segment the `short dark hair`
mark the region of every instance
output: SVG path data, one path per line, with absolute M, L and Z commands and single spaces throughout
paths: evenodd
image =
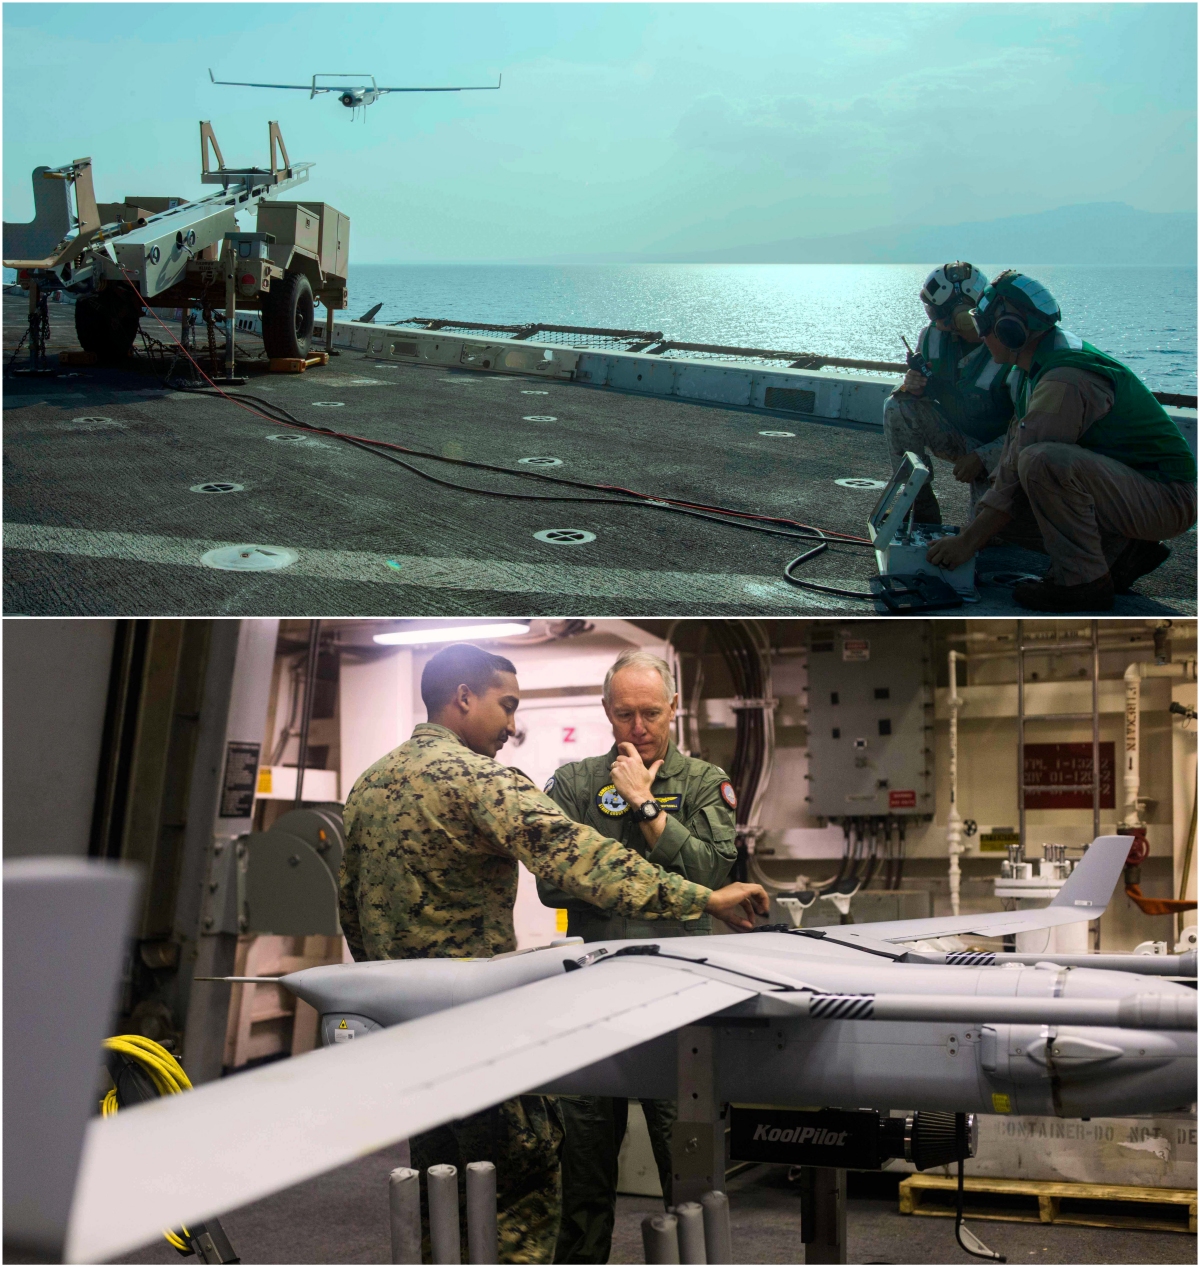
M 502 672 L 516 674 L 515 666 L 507 658 L 489 653 L 470 643 L 455 643 L 441 650 L 430 659 L 423 670 L 421 682 L 421 696 L 431 718 L 453 699 L 460 684 L 465 684 L 474 694 L 483 694 L 491 686 L 496 675 Z

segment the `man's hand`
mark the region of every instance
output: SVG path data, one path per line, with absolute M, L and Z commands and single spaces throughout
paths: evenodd
M 991 507 L 984 506 L 979 508 L 973 520 L 963 531 L 956 535 L 942 538 L 934 542 L 926 552 L 926 560 L 945 569 L 953 569 L 965 563 L 981 550 L 993 536 L 1011 522 L 1013 516 Z
M 758 884 L 740 883 L 730 884 L 712 893 L 706 907 L 706 911 L 735 929 L 745 931 L 754 928 L 754 914 L 765 915 L 769 912 L 769 898 L 764 888 Z
M 956 460 L 953 467 L 953 473 L 956 480 L 968 483 L 973 481 L 985 472 L 986 468 L 984 463 L 977 452 L 973 451 Z
M 654 762 L 648 770 L 636 748 L 630 743 L 620 743 L 618 747 L 618 756 L 610 768 L 615 789 L 627 803 L 635 808 L 655 798 L 652 790 L 654 779 L 663 763 L 662 759 Z
M 915 397 L 922 396 L 928 380 L 923 376 L 914 370 L 908 370 L 901 385 L 901 390 Z
M 976 552 L 961 534 L 939 539 L 928 548 L 926 555 L 927 561 L 947 570 L 953 570 L 970 560 Z

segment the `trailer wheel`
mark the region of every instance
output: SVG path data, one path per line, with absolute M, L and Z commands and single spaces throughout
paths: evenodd
M 123 360 L 129 355 L 138 331 L 142 307 L 140 300 L 131 290 L 123 286 L 110 286 L 98 293 L 80 296 L 75 305 L 75 324 L 77 336 L 84 350 L 95 354 L 102 360 Z
M 314 325 L 315 307 L 312 289 L 307 277 L 301 273 L 291 273 L 274 283 L 262 302 L 262 324 L 264 348 L 269 358 L 298 358 L 308 356 Z

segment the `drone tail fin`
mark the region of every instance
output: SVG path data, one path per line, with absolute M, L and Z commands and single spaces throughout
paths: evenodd
M 1050 904 L 1054 907 L 1071 907 L 1092 908 L 1098 913 L 1106 908 L 1122 872 L 1132 841 L 1130 836 L 1098 836 L 1090 845 L 1084 857 L 1076 866 Z

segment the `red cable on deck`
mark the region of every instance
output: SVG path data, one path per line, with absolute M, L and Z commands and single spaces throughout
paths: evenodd
M 783 517 L 768 516 L 645 493 L 622 486 L 584 482 L 548 476 L 535 472 L 518 472 L 490 464 L 451 458 L 414 449 L 395 443 L 274 417 L 243 403 L 237 398 L 223 391 L 205 372 L 188 350 L 149 306 L 126 271 L 122 267 L 121 272 L 136 295 L 184 356 L 216 393 L 237 407 L 274 424 L 325 435 L 347 441 L 457 465 L 464 465 L 519 477 L 604 492 L 615 492 L 647 502 L 767 524 L 777 524 L 813 532 L 830 541 L 868 545 L 872 544 L 867 538 L 825 529 Z M 474 492 L 489 492 L 493 490 L 463 490 Z M 227 328 L 227 338 L 233 336 Z

